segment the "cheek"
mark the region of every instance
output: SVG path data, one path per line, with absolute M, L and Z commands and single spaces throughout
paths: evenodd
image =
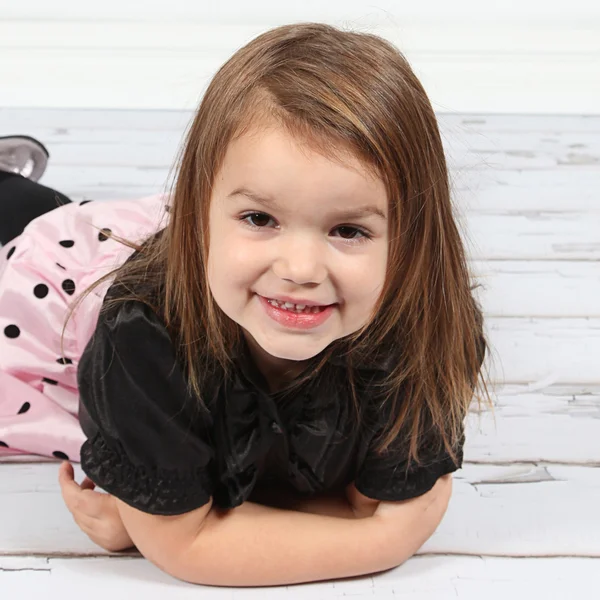
M 354 257 L 338 265 L 337 273 L 339 282 L 343 286 L 348 297 L 352 298 L 356 301 L 370 301 L 370 299 L 376 300 L 383 287 L 385 276 L 385 264 L 381 264 L 382 260 L 381 257 L 369 256 L 371 257 L 364 257 L 364 260 L 358 260 Z
M 252 251 L 248 244 L 233 236 L 221 237 L 218 242 L 211 246 L 208 264 L 208 274 L 211 281 L 218 282 L 219 287 L 228 288 L 244 285 L 255 277 L 259 268 L 259 258 L 258 253 Z

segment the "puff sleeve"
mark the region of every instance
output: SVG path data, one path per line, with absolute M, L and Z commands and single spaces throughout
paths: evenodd
M 166 328 L 151 309 L 143 303 L 131 300 L 119 305 L 117 310 L 100 315 L 94 334 L 86 346 L 78 366 L 77 377 L 80 396 L 79 418 L 82 429 L 87 438 L 81 448 L 81 467 L 94 483 L 129 505 L 147 513 L 159 515 L 175 515 L 191 511 L 207 503 L 212 493 L 211 462 L 215 455 L 209 439 L 210 424 L 209 416 L 199 416 L 198 404 L 188 395 L 185 379 Z
M 406 453 L 402 454 L 393 450 L 382 456 L 378 456 L 373 448 L 369 448 L 365 459 L 355 479 L 355 485 L 358 491 L 371 498 L 384 501 L 400 501 L 423 495 L 432 488 L 439 477 L 457 470 L 462 467 L 464 438 L 464 432 L 456 452 L 459 464 L 455 464 L 445 450 L 435 455 L 423 449 L 420 454 L 424 459 L 419 467 L 414 463 L 407 465 Z
M 429 491 L 440 477 L 461 468 L 464 456 L 465 429 L 463 421 L 461 434 L 455 451 L 458 463 L 454 462 L 441 443 L 440 439 L 432 434 L 425 441 L 419 452 L 422 461 L 418 467 L 415 461 L 408 465 L 408 450 L 394 449 L 392 444 L 385 455 L 379 456 L 374 449 L 374 434 L 367 445 L 364 459 L 359 469 L 354 483 L 358 491 L 371 498 L 386 501 L 401 501 L 422 495 Z M 478 356 L 480 369 L 485 356 L 486 343 L 482 333 L 480 339 Z M 383 429 L 383 423 L 379 422 L 376 431 L 380 433 Z M 378 418 L 382 418 L 381 413 Z

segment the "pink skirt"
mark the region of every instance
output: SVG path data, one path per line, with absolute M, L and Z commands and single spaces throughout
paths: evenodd
M 61 353 L 60 338 L 68 310 L 81 292 L 103 275 L 120 265 L 133 253 L 132 249 L 103 235 L 100 230 L 105 229 L 132 242 L 139 242 L 165 226 L 168 222 L 167 195 L 159 194 L 133 200 L 75 202 L 61 206 L 32 220 L 19 236 L 0 249 L 0 457 L 32 454 L 79 462 L 81 444 L 86 440 L 78 421 L 77 367 L 81 355 L 94 330 L 103 299 L 113 279 L 103 282 L 79 305 L 68 322 L 64 335 L 64 360 Z

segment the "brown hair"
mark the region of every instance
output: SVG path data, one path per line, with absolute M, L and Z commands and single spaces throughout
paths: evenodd
M 419 451 L 432 432 L 455 462 L 472 396 L 490 398 L 480 371 L 486 345 L 480 312 L 473 297 L 464 249 L 453 213 L 448 171 L 436 119 L 425 91 L 403 55 L 389 42 L 373 34 L 344 31 L 323 23 L 297 23 L 270 29 L 240 49 L 220 68 L 208 86 L 183 145 L 171 199 L 170 221 L 161 235 L 149 237 L 142 246 L 113 236 L 140 254 L 96 282 L 84 294 L 114 274 L 128 294 L 104 302 L 102 311 L 125 300 L 137 299 L 150 304 L 165 322 L 187 371 L 189 387 L 203 407 L 202 390 L 213 365 L 219 363 L 226 378 L 231 362 L 228 350 L 240 343 L 241 327 L 222 312 L 211 295 L 207 275 L 209 243 L 208 217 L 212 186 L 231 141 L 263 124 L 280 126 L 312 149 L 341 162 L 348 152 L 385 183 L 389 205 L 389 244 L 386 280 L 369 322 L 350 336 L 331 343 L 289 387 L 290 391 L 319 374 L 333 354 L 347 351 L 349 384 L 356 414 L 360 417 L 363 408 L 356 397 L 352 361 L 372 354 L 376 348 L 402 349 L 382 385 L 384 392 L 382 403 L 393 416 L 382 433 L 378 450 L 384 452 L 394 440 L 406 440 L 410 459 L 420 462 Z M 138 293 L 142 282 L 157 278 L 162 282 L 160 306 Z M 68 317 L 84 296 L 79 297 Z

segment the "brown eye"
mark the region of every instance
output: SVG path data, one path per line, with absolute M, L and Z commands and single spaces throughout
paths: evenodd
M 349 233 L 350 237 L 345 237 L 345 235 L 340 236 L 344 239 L 356 239 L 352 237 L 352 235 L 358 233 L 363 233 L 358 229 L 353 227 L 345 226 L 340 226 L 337 230 L 341 232 L 345 231 L 348 235 Z
M 244 218 L 250 218 L 253 225 L 258 227 L 262 227 L 266 226 L 270 219 L 270 217 L 264 213 L 257 212 L 251 213 Z
M 239 220 L 245 224 L 252 229 L 259 229 L 264 228 L 271 218 L 270 216 L 264 213 L 258 212 L 251 212 L 253 213 L 248 213 L 239 217 Z M 261 223 L 261 221 L 265 221 L 266 219 L 266 223 Z M 258 215 L 258 219 L 256 218 Z M 258 221 L 258 223 L 255 222 Z

